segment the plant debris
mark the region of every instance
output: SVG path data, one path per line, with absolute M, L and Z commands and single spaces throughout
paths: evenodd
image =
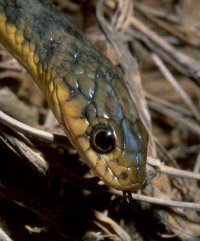
M 110 241 L 140 241 L 151 240 L 196 241 L 200 240 L 200 59 L 199 13 L 200 2 L 196 0 L 163 1 L 155 0 L 112 0 L 106 1 L 102 0 L 76 1 L 55 0 L 54 4 L 76 24 L 85 34 L 112 62 L 123 70 L 125 81 L 149 133 L 150 139 L 147 164 L 147 180 L 143 188 L 136 193 L 124 195 L 120 192 L 106 187 L 90 170 L 64 135 L 48 107 L 43 95 L 24 68 L 0 45 L 0 209 L 0 240 L 6 241 L 23 240 L 43 240 L 54 241 L 59 240 Z

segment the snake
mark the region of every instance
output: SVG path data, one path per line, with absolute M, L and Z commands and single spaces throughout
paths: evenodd
M 123 78 L 123 71 L 117 66 L 113 65 L 109 59 L 105 56 L 85 37 L 83 33 L 74 26 L 66 16 L 62 13 L 48 0 L 0 0 L 0 41 L 5 47 L 24 67 L 31 75 L 43 93 L 50 108 L 72 144 L 82 158 L 100 179 L 109 187 L 122 191 L 135 191 L 142 187 L 146 177 L 146 165 L 148 141 L 148 134 L 144 125 L 139 115 L 135 104 L 130 95 Z

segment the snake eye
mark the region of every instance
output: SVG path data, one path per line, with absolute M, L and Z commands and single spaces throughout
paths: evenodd
M 96 125 L 92 130 L 91 135 L 91 145 L 93 149 L 99 153 L 108 153 L 112 151 L 115 147 L 115 136 L 111 127 L 107 125 L 102 124 L 98 124 L 100 125 Z

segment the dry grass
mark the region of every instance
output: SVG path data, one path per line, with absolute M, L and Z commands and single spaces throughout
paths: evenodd
M 93 175 L 64 136 L 46 105 L 43 95 L 23 68 L 1 46 L 0 51 L 0 111 L 0 146 L 0 240 L 14 240 L 114 240 L 133 241 L 154 240 L 179 240 L 196 241 L 200 240 L 200 190 L 199 186 L 200 174 L 200 61 L 199 46 L 199 4 L 197 0 L 183 1 L 171 1 L 145 0 L 141 1 L 121 0 L 98 1 L 92 0 L 72 1 L 56 0 L 56 5 L 64 12 L 70 15 L 73 20 L 96 46 L 124 71 L 124 78 L 151 138 L 149 146 L 147 171 L 148 175 L 146 185 L 136 194 L 132 194 L 133 200 L 128 197 L 122 198 L 122 194 L 104 186 Z M 97 8 L 97 14 L 98 24 L 95 18 L 95 8 Z M 3 114 L 6 113 L 14 119 Z

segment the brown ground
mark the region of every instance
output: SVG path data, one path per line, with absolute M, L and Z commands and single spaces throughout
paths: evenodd
M 71 16 L 73 22 L 77 25 L 98 48 L 125 71 L 127 84 L 152 137 L 149 147 L 149 156 L 155 159 L 148 159 L 149 167 L 157 172 L 157 176 L 145 186 L 139 193 L 147 197 L 145 202 L 139 201 L 135 199 L 129 203 L 118 194 L 104 186 L 99 185 L 97 180 L 64 137 L 60 139 L 46 142 L 41 139 L 27 135 L 6 126 L 4 121 L 0 119 L 0 240 L 37 240 L 45 241 L 66 240 L 83 240 L 88 241 L 112 240 L 116 241 L 125 240 L 143 241 L 178 240 L 196 241 L 200 240 L 200 191 L 199 187 L 200 173 L 200 53 L 200 0 L 142 0 L 138 1 L 124 0 L 107 0 L 104 11 L 107 20 L 112 24 L 112 32 L 107 28 L 107 24 L 100 19 L 100 23 L 109 40 L 105 36 L 101 31 L 95 17 L 96 0 L 82 0 L 78 1 L 54 0 L 55 4 L 65 13 Z M 49 132 L 62 134 L 46 105 L 43 95 L 24 69 L 0 45 L 0 110 L 20 121 L 29 125 Z M 172 200 L 178 201 L 176 206 Z M 139 200 L 144 196 L 137 196 Z M 165 164 L 160 165 L 159 160 Z M 148 197 L 154 197 L 150 201 Z

